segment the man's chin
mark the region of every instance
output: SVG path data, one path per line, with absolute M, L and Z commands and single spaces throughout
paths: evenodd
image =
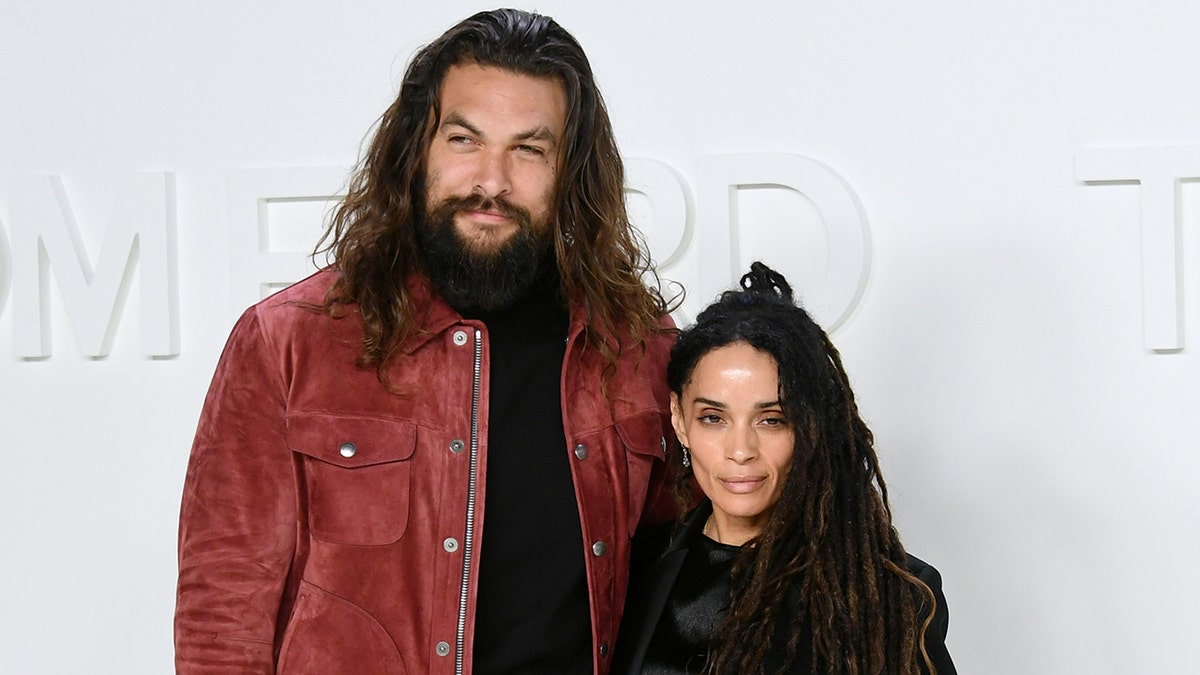
M 463 223 L 456 221 L 455 226 L 458 235 L 458 239 L 466 250 L 474 254 L 489 255 L 498 251 L 515 236 L 520 232 L 519 226 L 513 223 L 499 223 L 494 225 L 473 223 Z
M 448 214 L 417 224 L 417 236 L 428 274 L 435 287 L 451 305 L 460 311 L 473 310 L 495 311 L 511 304 L 521 297 L 532 284 L 551 247 L 551 240 L 537 236 L 538 229 L 516 221 L 500 222 L 494 225 L 474 219 L 467 213 Z
M 485 236 L 465 237 L 461 240 L 464 251 L 473 255 L 489 257 L 498 253 L 512 240 L 514 235 L 511 233 L 507 235 L 502 235 L 490 234 Z

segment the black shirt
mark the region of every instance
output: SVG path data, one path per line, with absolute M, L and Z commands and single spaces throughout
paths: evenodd
M 642 672 L 647 675 L 677 675 L 702 673 L 705 667 L 712 638 L 729 609 L 731 594 L 731 567 L 740 547 L 719 543 L 701 534 L 689 549 L 647 650 Z
M 545 274 L 525 297 L 504 310 L 473 315 L 487 326 L 490 354 L 490 377 L 485 504 L 475 627 L 474 670 L 487 675 L 509 673 L 592 673 L 591 628 L 582 532 L 562 419 L 560 385 L 569 321 L 565 303 L 559 297 L 557 274 Z

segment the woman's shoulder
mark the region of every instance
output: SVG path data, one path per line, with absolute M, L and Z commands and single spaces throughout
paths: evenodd
M 677 522 L 673 520 L 639 528 L 636 532 L 631 544 L 630 565 L 632 571 L 642 570 L 649 566 L 664 553 L 671 541 L 672 535 L 678 526 Z
M 933 595 L 933 615 L 925 634 L 925 646 L 938 675 L 954 675 L 956 670 L 946 645 L 949 617 L 947 602 L 943 591 L 941 574 L 934 566 L 910 553 L 907 557 L 907 565 L 910 572 L 929 588 Z
M 942 589 L 942 576 L 938 569 L 928 562 L 907 552 L 907 570 L 931 589 L 937 602 L 944 605 L 945 602 Z
M 704 500 L 681 518 L 639 528 L 636 532 L 631 545 L 631 569 L 638 570 L 640 565 L 649 565 L 671 549 L 684 548 L 692 544 L 712 510 L 711 502 Z

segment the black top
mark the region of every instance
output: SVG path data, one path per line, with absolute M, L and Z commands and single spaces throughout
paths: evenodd
M 668 526 L 655 526 L 639 531 L 633 542 L 629 593 L 613 660 L 612 675 L 630 675 L 646 673 L 697 673 L 705 662 L 695 659 L 698 642 L 692 635 L 703 628 L 703 617 L 698 613 L 719 604 L 727 611 L 730 583 L 729 564 L 721 566 L 717 559 L 723 554 L 713 548 L 720 547 L 702 534 L 703 525 L 712 511 L 711 501 L 705 500 L 685 518 L 674 532 Z M 935 613 L 925 635 L 925 646 L 938 675 L 957 675 L 945 644 L 948 622 L 948 613 L 938 570 L 910 554 L 907 560 L 909 570 L 931 589 L 936 599 Z M 784 672 L 806 675 L 812 671 L 811 634 L 807 625 L 798 627 L 797 652 L 791 656 L 786 655 L 786 646 L 792 636 L 791 621 L 777 621 L 763 665 L 765 673 Z M 784 593 L 780 618 L 793 616 L 802 610 L 798 587 Z M 725 594 L 724 604 L 700 588 L 707 576 L 714 586 L 712 592 Z M 722 611 L 708 623 L 718 627 L 726 611 Z
M 591 627 L 581 525 L 570 467 L 561 410 L 560 382 L 569 322 L 565 303 L 559 298 L 557 274 L 547 274 L 540 278 L 528 295 L 504 310 L 473 315 L 487 326 L 490 354 L 485 511 L 479 573 L 473 664 L 475 672 L 492 674 L 519 673 L 592 673 Z
M 689 549 L 647 650 L 642 672 L 655 675 L 697 674 L 702 672 L 707 659 L 711 639 L 727 612 L 730 604 L 730 571 L 739 547 L 722 544 L 701 535 Z

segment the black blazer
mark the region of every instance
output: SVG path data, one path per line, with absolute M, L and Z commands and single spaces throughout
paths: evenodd
M 677 531 L 671 535 L 672 522 L 640 530 L 634 540 L 631 556 L 631 575 L 628 596 L 614 655 L 612 675 L 640 675 L 650 641 L 691 545 L 701 536 L 704 524 L 712 511 L 711 501 L 705 500 L 687 516 Z M 945 644 L 948 621 L 948 613 L 939 574 L 934 567 L 909 554 L 908 569 L 932 590 L 937 601 L 934 617 L 926 633 L 926 648 L 938 675 L 956 675 L 956 671 Z M 782 662 L 787 626 L 780 627 L 780 639 L 771 641 L 780 647 L 772 650 L 766 657 L 766 672 L 774 672 Z M 811 653 L 802 647 L 787 672 L 808 674 L 811 670 Z

